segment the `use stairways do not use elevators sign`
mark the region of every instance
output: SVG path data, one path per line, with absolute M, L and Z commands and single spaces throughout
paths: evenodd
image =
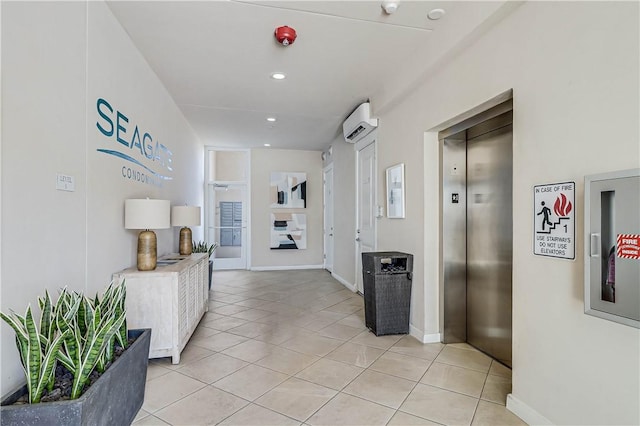
M 558 183 L 534 186 L 534 254 L 544 256 L 568 259 L 575 259 L 575 182 Z

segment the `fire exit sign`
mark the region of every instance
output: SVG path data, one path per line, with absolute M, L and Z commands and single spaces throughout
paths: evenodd
M 534 254 L 544 256 L 568 259 L 575 259 L 575 182 L 558 183 L 534 186 Z

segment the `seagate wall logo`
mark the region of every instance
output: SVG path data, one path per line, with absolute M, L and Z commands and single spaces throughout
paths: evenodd
M 112 149 L 99 148 L 98 152 L 117 157 L 128 162 L 123 165 L 121 171 L 123 178 L 161 187 L 164 181 L 174 179 L 169 175 L 173 171 L 172 164 L 172 152 L 163 144 L 153 138 L 152 134 L 139 128 L 137 124 L 121 111 L 115 108 L 104 98 L 98 98 L 96 104 L 96 111 L 99 117 L 96 123 L 97 130 L 115 144 Z

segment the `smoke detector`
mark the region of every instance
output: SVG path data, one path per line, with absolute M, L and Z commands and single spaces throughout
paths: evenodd
M 445 10 L 443 9 L 437 8 L 428 12 L 427 17 L 431 20 L 438 20 L 442 18 L 445 14 Z
M 274 31 L 274 35 L 277 41 L 284 46 L 289 46 L 287 45 L 293 44 L 297 37 L 296 30 L 288 26 L 280 26 Z
M 389 14 L 389 15 L 394 13 L 397 9 L 399 5 L 399 1 L 387 0 L 383 0 L 381 6 L 385 13 Z

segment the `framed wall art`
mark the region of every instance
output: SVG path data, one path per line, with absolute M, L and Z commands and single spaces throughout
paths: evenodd
M 271 172 L 270 179 L 270 208 L 306 208 L 306 173 L 284 172 Z
M 386 169 L 387 207 L 387 218 L 405 218 L 405 199 L 404 176 L 404 162 Z
M 270 213 L 270 220 L 271 224 L 270 245 L 270 249 L 288 249 L 299 250 L 307 248 L 307 237 L 306 214 L 286 213 Z

